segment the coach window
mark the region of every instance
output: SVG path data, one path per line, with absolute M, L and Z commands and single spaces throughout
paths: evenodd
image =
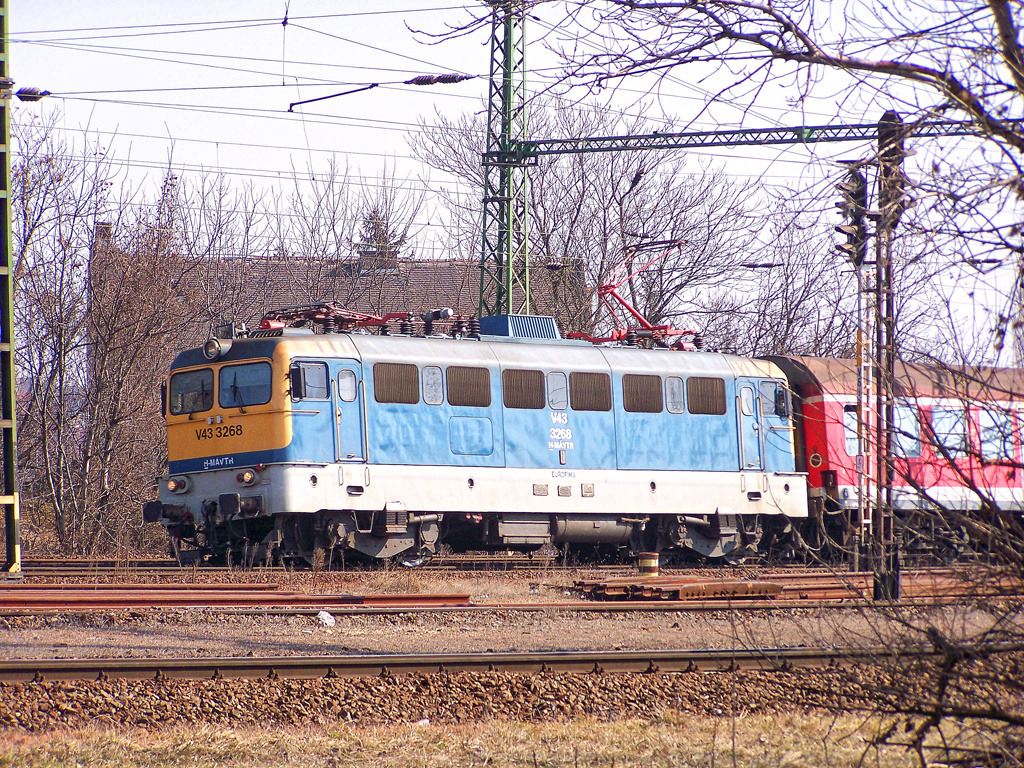
M 894 418 L 893 425 L 895 433 L 894 440 L 895 453 L 899 456 L 910 458 L 915 458 L 921 456 L 920 427 L 918 409 L 912 405 L 899 405 L 894 408 Z
M 419 403 L 419 375 L 417 366 L 413 364 L 395 363 L 375 363 L 373 367 L 375 401 L 379 403 L 391 403 L 414 404 Z
M 687 407 L 690 414 L 724 415 L 727 410 L 726 406 L 725 383 L 724 379 L 708 377 L 689 377 L 686 383 Z
M 557 410 L 565 410 L 568 406 L 568 384 L 565 372 L 555 371 L 548 374 L 547 378 L 548 390 L 548 403 L 550 409 Z
M 942 458 L 965 458 L 968 453 L 967 426 L 966 411 L 962 408 L 946 408 L 932 407 L 931 412 L 931 427 L 938 456 Z
M 502 381 L 503 403 L 506 408 L 523 409 L 543 409 L 545 401 L 544 382 L 544 376 L 541 371 L 531 370 L 507 369 L 502 372 Z
M 854 404 L 844 405 L 843 414 L 843 422 L 845 442 L 845 449 L 848 456 L 854 457 L 859 454 L 858 421 L 857 405 Z
M 266 404 L 271 400 L 272 384 L 271 366 L 267 361 L 247 364 L 226 366 L 219 371 L 219 405 L 224 408 L 253 406 Z
M 171 415 L 189 414 L 208 410 L 213 407 L 213 369 L 205 368 L 199 370 L 189 371 L 173 374 L 170 379 L 169 396 L 169 407 Z
M 357 394 L 357 383 L 355 371 L 345 368 L 339 370 L 338 385 L 339 398 L 344 402 L 352 402 L 356 400 Z
M 603 373 L 570 372 L 569 379 L 570 403 L 573 410 L 578 411 L 610 411 L 612 406 L 610 375 Z
M 422 379 L 423 399 L 426 404 L 431 405 L 439 405 L 443 403 L 444 399 L 443 376 L 441 368 L 437 366 L 425 366 L 422 371 Z
M 661 413 L 663 409 L 662 379 L 659 375 L 623 374 L 622 381 L 623 407 L 626 412 Z
M 683 413 L 685 409 L 684 398 L 684 388 L 682 379 L 679 377 L 667 377 L 665 383 L 665 388 L 666 408 L 670 414 L 679 414 Z
M 455 366 L 447 367 L 447 393 L 449 405 L 455 406 L 486 407 L 491 406 L 490 373 L 487 368 Z
M 984 459 L 1002 461 L 1013 461 L 1014 455 L 1013 416 L 1004 410 L 986 410 L 980 410 L 979 418 L 981 445 L 981 457 Z

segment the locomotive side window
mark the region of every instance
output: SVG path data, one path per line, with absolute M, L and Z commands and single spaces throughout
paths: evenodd
M 415 404 L 419 402 L 419 374 L 417 366 L 413 364 L 387 363 L 375 363 L 373 367 L 375 400 L 379 403 L 394 403 Z
M 894 438 L 894 445 L 895 451 L 898 456 L 914 458 L 921 456 L 920 427 L 917 407 L 909 405 L 902 405 L 894 407 L 894 416 L 893 425 L 895 433 Z
M 348 369 L 340 369 L 338 379 L 338 388 L 339 398 L 344 402 L 352 402 L 356 400 L 357 394 L 357 383 L 355 371 Z
M 221 369 L 219 375 L 219 403 L 221 407 L 226 408 L 253 406 L 266 404 L 270 401 L 272 392 L 271 366 L 266 361 L 248 364 L 226 366 Z
M 555 371 L 548 374 L 547 378 L 548 388 L 548 404 L 551 409 L 556 410 L 565 410 L 568 406 L 568 386 L 565 372 Z
M 175 415 L 205 411 L 213 408 L 213 369 L 205 368 L 198 370 L 172 374 L 170 381 L 170 414 Z
M 573 410 L 582 411 L 611 411 L 611 388 L 610 375 L 603 373 L 570 372 L 569 379 L 570 400 Z
M 689 377 L 686 383 L 688 411 L 692 414 L 725 415 L 726 411 L 725 379 L 706 377 Z
M 968 453 L 967 426 L 966 411 L 962 408 L 951 409 L 935 407 L 931 408 L 931 424 L 935 445 L 945 449 L 945 454 L 940 450 L 936 451 L 940 458 L 947 454 L 951 458 L 965 458 Z
M 488 368 L 453 366 L 447 368 L 447 392 L 449 405 L 456 406 L 489 407 L 491 403 L 490 377 Z
M 422 371 L 423 386 L 423 398 L 425 403 L 431 405 L 439 405 L 443 403 L 444 398 L 443 375 L 440 367 L 436 366 L 425 366 Z
M 290 371 L 292 399 L 311 399 L 324 400 L 330 398 L 329 378 L 327 364 L 318 362 L 299 362 L 292 365 Z
M 680 414 L 685 411 L 684 396 L 684 388 L 682 379 L 678 377 L 667 377 L 665 383 L 666 408 L 670 414 Z
M 762 413 L 767 416 L 774 416 L 786 418 L 790 415 L 788 392 L 782 385 L 774 381 L 760 381 L 759 386 L 759 395 L 761 403 Z
M 661 376 L 655 375 L 623 374 L 622 382 L 623 406 L 626 412 L 659 413 L 663 411 L 662 388 Z
M 753 388 L 748 386 L 743 386 L 740 390 L 740 404 L 743 415 L 748 416 L 754 416 L 754 411 L 755 401 Z
M 981 455 L 982 459 L 1013 461 L 1014 455 L 1013 416 L 1005 410 L 980 410 L 979 417 L 981 444 Z
M 544 382 L 544 376 L 541 371 L 513 369 L 507 369 L 502 372 L 502 381 L 503 401 L 505 408 L 528 409 L 543 409 L 545 401 Z

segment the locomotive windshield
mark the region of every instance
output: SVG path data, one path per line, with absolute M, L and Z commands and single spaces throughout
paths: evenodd
M 266 404 L 270 401 L 272 392 L 271 365 L 266 362 L 244 364 L 221 367 L 219 375 L 219 403 L 222 408 L 242 407 Z
M 213 408 L 213 371 L 209 368 L 200 369 L 173 374 L 170 379 L 169 396 L 169 407 L 171 415 L 178 415 L 205 411 Z

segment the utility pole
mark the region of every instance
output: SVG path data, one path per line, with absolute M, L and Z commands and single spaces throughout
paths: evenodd
M 2 157 L 0 161 L 3 183 L 0 189 L 0 313 L 0 376 L 2 380 L 2 392 L 0 396 L 0 430 L 2 437 L 3 486 L 0 490 L 0 505 L 3 509 L 6 549 L 6 559 L 3 572 L 8 579 L 22 578 L 19 503 L 16 480 L 17 445 L 16 440 L 16 385 L 14 355 L 13 271 L 10 198 L 11 163 L 10 150 L 10 111 L 13 82 L 10 78 L 8 32 L 8 0 L 0 0 L 0 34 L 3 46 L 0 52 L 0 88 L 4 94 L 0 104 L 2 127 Z
M 528 183 L 527 162 L 518 150 L 526 139 L 524 1 L 520 0 L 489 0 L 493 6 L 490 44 L 491 54 L 486 145 L 483 161 L 484 188 L 480 293 L 478 315 L 485 316 L 528 312 L 530 301 L 528 251 Z

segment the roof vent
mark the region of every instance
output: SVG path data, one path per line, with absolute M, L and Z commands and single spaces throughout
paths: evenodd
M 562 339 L 553 316 L 513 315 L 496 315 L 488 317 L 479 318 L 481 334 L 487 335 L 534 339 Z

